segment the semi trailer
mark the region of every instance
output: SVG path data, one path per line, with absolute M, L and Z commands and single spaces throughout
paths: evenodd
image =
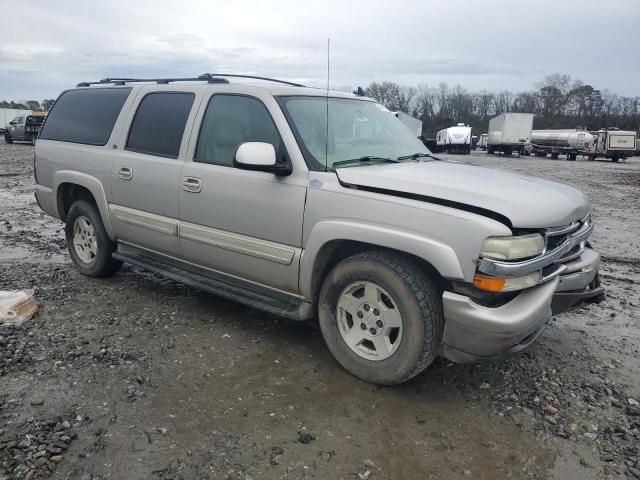
M 594 138 L 592 134 L 586 131 L 578 129 L 558 129 L 554 130 L 532 130 L 530 139 L 531 146 L 530 151 L 532 155 L 540 155 L 545 156 L 550 153 L 552 159 L 557 159 L 560 153 L 566 154 L 568 160 L 576 160 L 578 154 L 587 154 L 587 151 L 593 149 L 594 142 Z
M 533 114 L 525 113 L 506 113 L 491 119 L 489 123 L 489 130 L 487 144 L 487 151 L 489 154 L 498 153 L 503 153 L 508 156 L 514 152 L 520 154 L 524 153 L 524 148 L 528 144 L 533 125 Z

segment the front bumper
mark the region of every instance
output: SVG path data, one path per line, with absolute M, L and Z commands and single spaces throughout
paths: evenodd
M 540 334 L 552 316 L 574 307 L 585 301 L 599 301 L 603 299 L 603 290 L 599 285 L 597 273 L 601 255 L 587 247 L 580 257 L 565 264 L 567 267 L 562 274 L 548 282 L 523 291 L 509 302 L 499 307 L 487 307 L 477 304 L 469 297 L 450 292 L 444 292 L 443 299 L 445 322 L 442 356 L 457 363 L 469 363 L 485 359 L 490 359 L 518 352 L 528 347 Z

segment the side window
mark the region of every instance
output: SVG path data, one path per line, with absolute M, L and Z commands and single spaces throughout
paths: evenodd
M 24 118 L 23 116 L 19 116 L 18 118 L 17 116 L 17 123 L 18 125 L 22 125 L 24 122 Z
M 263 103 L 255 98 L 237 95 L 216 94 L 210 100 L 202 122 L 198 141 L 194 161 L 229 166 L 233 166 L 233 160 L 237 149 L 240 144 L 247 142 L 263 142 L 272 144 L 277 152 L 282 152 L 281 139 L 276 127 L 267 109 Z
M 147 94 L 142 100 L 134 117 L 129 133 L 126 149 L 146 154 L 177 159 L 187 120 L 196 96 L 192 93 L 174 92 L 158 93 Z
M 48 115 L 39 137 L 41 139 L 55 140 L 92 145 L 105 145 L 110 136 L 117 118 L 132 88 L 112 88 L 86 88 L 64 92 L 55 103 Z

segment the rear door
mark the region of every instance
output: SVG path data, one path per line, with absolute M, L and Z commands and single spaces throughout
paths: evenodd
M 151 86 L 141 88 L 120 141 L 120 145 L 112 166 L 112 181 L 111 202 L 109 208 L 114 231 L 118 240 L 168 255 L 178 256 L 180 251 L 178 236 L 179 206 L 179 178 L 188 142 L 188 138 L 197 104 L 197 94 L 188 88 L 177 86 L 171 90 Z

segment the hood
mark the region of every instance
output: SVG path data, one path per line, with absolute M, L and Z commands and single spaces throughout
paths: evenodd
M 506 217 L 514 228 L 543 228 L 567 225 L 586 216 L 591 208 L 590 201 L 583 193 L 567 185 L 515 173 L 448 161 L 428 161 L 343 168 L 337 169 L 337 176 L 342 183 L 384 191 L 389 194 L 424 196 L 426 201 L 443 204 L 449 203 L 455 208 L 467 209 L 483 214 L 482 210 L 497 213 L 494 217 Z

